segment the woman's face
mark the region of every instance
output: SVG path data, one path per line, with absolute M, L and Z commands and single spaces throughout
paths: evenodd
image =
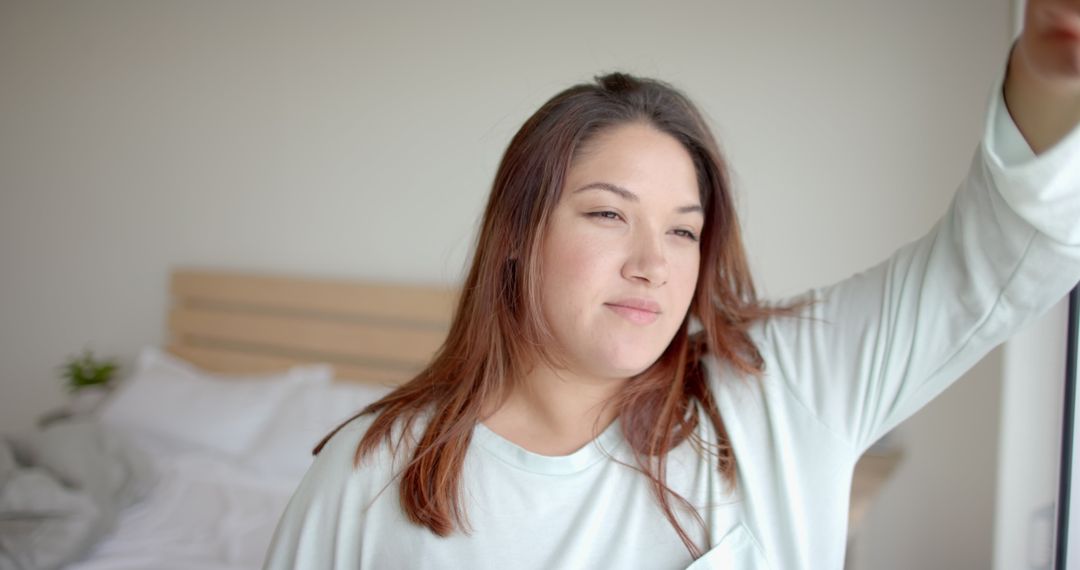
M 617 126 L 595 136 L 572 164 L 542 244 L 542 308 L 558 344 L 557 349 L 576 373 L 599 378 L 626 378 L 648 369 L 661 355 L 684 320 L 695 289 L 699 267 L 699 241 L 704 223 L 694 166 L 690 155 L 675 138 L 641 122 Z

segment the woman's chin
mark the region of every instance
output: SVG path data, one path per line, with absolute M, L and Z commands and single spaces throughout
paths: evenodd
M 629 378 L 637 375 L 645 371 L 655 363 L 659 355 L 651 359 L 642 359 L 639 354 L 622 358 L 610 359 L 606 362 L 604 368 L 608 371 L 604 376 L 615 378 Z
M 654 364 L 664 352 L 666 345 L 658 346 L 656 342 L 649 342 L 644 339 L 621 339 L 611 339 L 607 342 L 591 342 L 579 340 L 577 344 L 578 350 L 573 351 L 571 359 L 577 369 L 583 373 L 596 378 L 611 378 L 626 379 L 642 373 Z M 572 342 L 566 345 L 573 346 Z

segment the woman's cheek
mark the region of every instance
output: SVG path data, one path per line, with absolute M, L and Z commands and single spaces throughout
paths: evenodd
M 601 272 L 611 263 L 611 259 L 617 256 L 618 244 L 614 236 L 585 228 L 569 235 L 570 239 L 563 241 L 560 258 L 554 261 L 565 266 L 575 276 L 582 277 Z

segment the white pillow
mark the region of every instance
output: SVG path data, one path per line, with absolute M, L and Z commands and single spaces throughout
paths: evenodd
M 324 364 L 301 365 L 282 373 L 257 375 L 230 375 L 210 373 L 155 347 L 145 347 L 139 355 L 135 371 L 102 408 L 101 417 L 107 423 L 178 443 L 238 456 L 250 448 L 258 435 L 263 431 L 285 401 L 294 395 L 303 384 L 309 382 L 328 382 L 333 375 L 332 366 Z
M 297 395 L 285 403 L 276 417 L 267 426 L 267 430 L 259 436 L 252 448 L 241 461 L 244 466 L 264 478 L 295 484 L 299 482 L 313 461 L 312 450 L 318 442 L 334 428 L 369 404 L 390 392 L 393 388 L 354 383 L 332 383 L 328 381 L 321 383 L 315 382 L 304 385 Z

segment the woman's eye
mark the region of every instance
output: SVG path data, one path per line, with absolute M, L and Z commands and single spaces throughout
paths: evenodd
M 616 220 L 621 219 L 619 215 L 615 212 L 611 211 L 601 211 L 597 212 L 592 212 L 586 215 L 590 217 L 605 219 Z
M 676 235 L 683 237 L 695 242 L 698 241 L 698 238 L 692 231 L 683 229 L 677 229 L 673 231 L 675 231 Z
M 621 220 L 622 216 L 618 213 L 613 211 L 598 211 L 596 212 L 590 212 L 585 214 L 587 217 L 608 220 Z M 691 230 L 679 228 L 672 231 L 677 235 L 696 243 L 699 239 L 697 235 Z

